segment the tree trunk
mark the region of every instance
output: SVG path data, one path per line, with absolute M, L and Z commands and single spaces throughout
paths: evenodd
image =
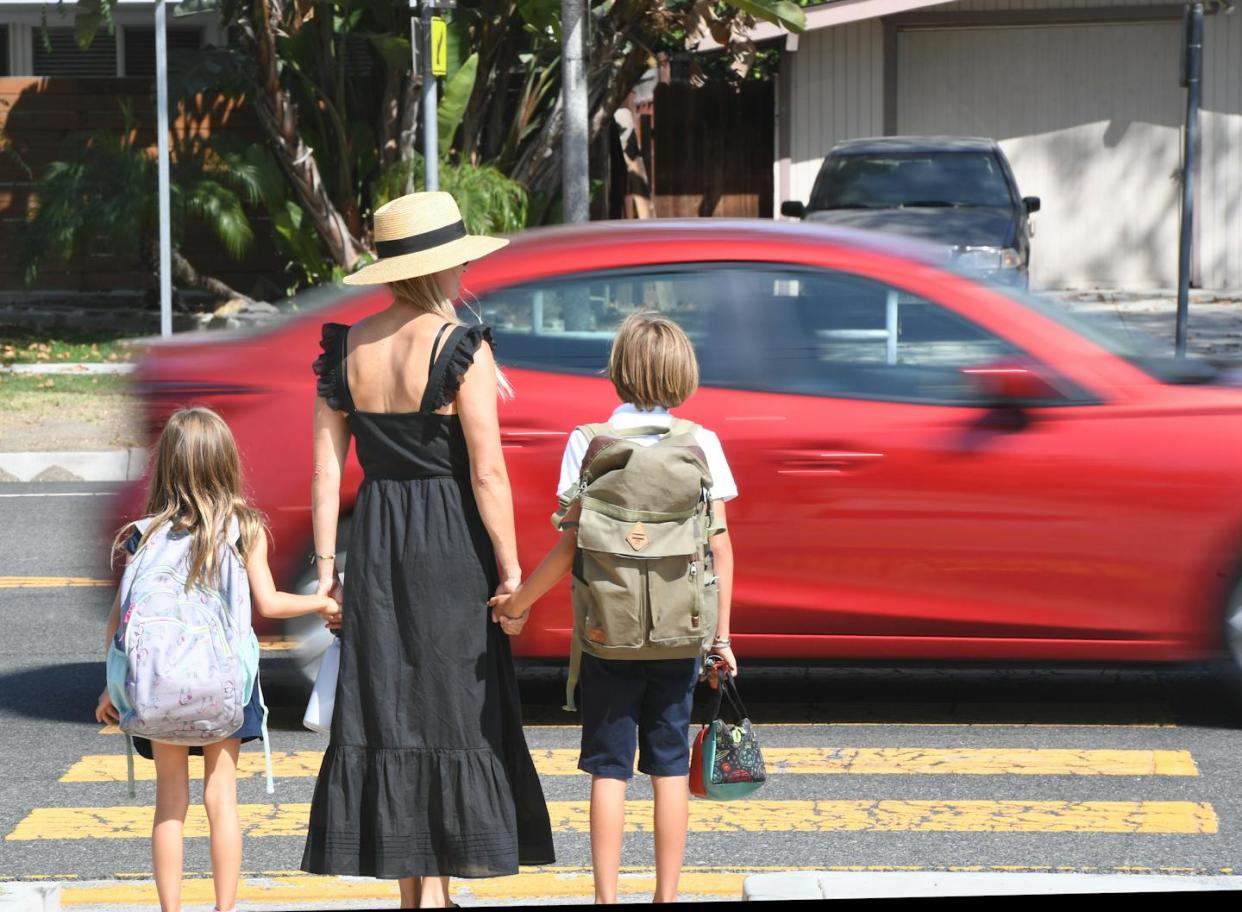
M 278 160 L 289 179 L 300 201 L 326 246 L 335 263 L 347 270 L 353 269 L 366 248 L 351 233 L 346 219 L 334 204 L 325 186 L 315 156 L 298 133 L 296 105 L 280 82 L 279 63 L 275 35 L 281 24 L 281 0 L 256 0 L 253 18 L 247 23 L 253 58 L 256 62 L 258 89 L 255 107 Z
M 237 291 L 219 279 L 199 273 L 195 267 L 177 250 L 173 250 L 171 259 L 172 269 L 172 278 L 175 286 L 182 288 L 190 288 L 204 291 L 224 300 L 240 299 L 248 304 L 256 303 L 250 297 Z

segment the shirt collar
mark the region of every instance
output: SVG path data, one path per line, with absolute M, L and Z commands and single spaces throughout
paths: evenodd
M 671 418 L 670 413 L 666 408 L 660 407 L 650 410 L 641 410 L 630 403 L 623 403 L 614 410 L 610 421 L 636 426 L 640 426 L 644 421 L 654 420 L 662 424 Z

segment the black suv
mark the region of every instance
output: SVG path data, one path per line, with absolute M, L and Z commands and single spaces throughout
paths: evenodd
M 820 169 L 808 204 L 788 200 L 780 206 L 782 215 L 835 225 L 882 231 L 919 238 L 946 248 L 946 256 L 966 268 L 1009 283 L 1027 285 L 1030 254 L 1030 214 L 1040 210 L 1039 197 L 1021 197 L 1007 158 L 995 141 L 989 139 L 908 136 L 853 140 L 835 144 Z

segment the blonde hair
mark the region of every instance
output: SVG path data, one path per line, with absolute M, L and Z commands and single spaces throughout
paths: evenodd
M 153 520 L 140 540 L 140 548 L 157 528 L 170 521 L 176 531 L 190 531 L 193 537 L 186 591 L 197 585 L 214 585 L 219 581 L 219 550 L 230 547 L 229 530 L 232 518 L 238 519 L 243 557 L 266 530 L 265 518 L 244 499 L 239 453 L 232 433 L 223 419 L 209 408 L 195 407 L 178 410 L 169 417 L 158 441 L 145 514 Z M 114 554 L 121 554 L 134 525 L 130 523 L 120 529 L 114 542 Z
M 449 321 L 457 321 L 456 309 L 451 301 L 444 294 L 438 279 L 438 272 L 420 276 L 387 283 L 395 301 L 415 311 L 417 315 L 435 314 Z M 506 400 L 513 397 L 513 389 L 511 384 L 498 364 L 496 364 L 496 377 L 498 392 L 501 399 Z
M 613 342 L 609 358 L 608 375 L 620 399 L 645 411 L 660 407 L 671 409 L 680 405 L 694 393 L 699 383 L 699 368 L 692 343 L 684 331 L 676 323 L 656 312 L 633 313 L 623 321 Z
M 404 279 L 388 283 L 390 289 L 395 301 L 415 310 L 418 314 L 433 313 L 450 320 L 455 319 L 455 309 L 452 303 L 444 294 L 439 283 L 436 273 Z

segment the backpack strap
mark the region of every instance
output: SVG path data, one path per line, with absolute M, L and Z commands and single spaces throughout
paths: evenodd
M 261 731 L 264 753 L 266 777 L 266 794 L 274 794 L 274 783 L 268 722 L 269 710 L 263 698 L 261 684 L 257 676 L 255 681 L 260 707 L 262 711 Z
M 668 433 L 676 435 L 684 434 L 692 436 L 702 429 L 699 425 L 691 420 L 674 417 L 671 421 L 668 429 Z
M 578 711 L 575 701 L 575 691 L 579 680 L 583 651 L 578 637 L 575 632 L 571 637 L 571 645 L 570 662 L 566 688 L 566 701 L 562 708 L 564 711 L 574 712 Z
M 128 790 L 128 796 L 132 798 L 136 797 L 135 780 L 134 755 L 134 748 L 132 736 L 125 734 L 125 738 L 127 758 Z

